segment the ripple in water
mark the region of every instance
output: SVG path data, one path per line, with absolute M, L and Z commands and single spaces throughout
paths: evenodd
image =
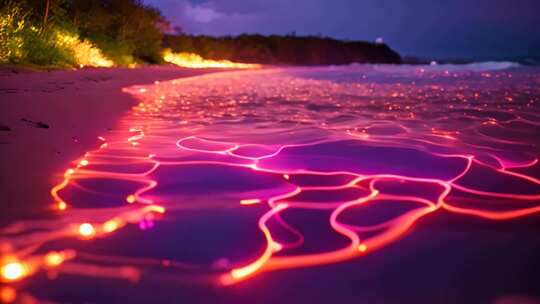
M 140 102 L 103 141 L 101 147 L 84 155 L 77 166 L 66 171 L 64 181 L 50 191 L 62 213 L 54 220 L 21 221 L 3 229 L 3 250 L 12 264 L 22 266 L 21 275 L 11 281 L 16 281 L 38 273 L 69 274 L 81 277 L 113 278 L 138 282 L 147 278 L 170 280 L 180 284 L 203 284 L 232 285 L 269 271 L 325 265 L 378 254 L 386 246 L 396 246 L 406 233 L 414 233 L 414 223 L 438 210 L 468 217 L 498 221 L 528 216 L 540 210 L 539 117 L 540 75 L 536 68 L 508 66 L 491 68 L 490 64 L 458 67 L 386 66 L 366 66 L 276 69 L 230 72 L 127 88 Z

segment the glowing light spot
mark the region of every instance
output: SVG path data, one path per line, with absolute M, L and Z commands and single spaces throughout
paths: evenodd
M 18 280 L 22 278 L 27 274 L 28 270 L 27 271 L 27 266 L 20 262 L 11 262 L 3 266 L 0 270 L 0 273 L 2 277 L 2 278 L 8 281 L 14 281 Z
M 57 203 L 57 207 L 59 211 L 60 210 L 62 211 L 67 209 L 67 204 L 63 201 L 61 201 Z
M 131 194 L 126 197 L 126 201 L 131 204 L 135 202 L 136 200 L 135 196 L 132 194 Z
M 103 224 L 103 231 L 107 232 L 108 233 L 112 232 L 118 229 L 120 225 L 119 220 L 115 219 L 113 219 L 108 221 Z
M 243 199 L 245 200 L 241 200 L 240 203 L 242 205 L 251 205 L 258 204 L 262 201 L 259 199 Z
M 83 166 L 85 166 L 89 164 L 88 160 L 84 159 L 80 161 L 80 165 Z
M 63 263 L 65 259 L 64 258 L 63 254 L 56 252 L 53 251 L 46 254 L 44 260 L 46 265 L 50 267 L 54 267 L 58 266 Z
M 284 174 L 283 177 L 284 179 L 289 180 L 290 178 L 291 177 L 287 174 Z
M 368 249 L 366 244 L 360 244 L 358 247 L 358 249 L 360 252 L 364 252 L 368 250 L 366 249 Z
M 95 229 L 92 224 L 88 223 L 84 223 L 80 225 L 78 231 L 81 236 L 89 238 L 94 236 L 96 232 Z

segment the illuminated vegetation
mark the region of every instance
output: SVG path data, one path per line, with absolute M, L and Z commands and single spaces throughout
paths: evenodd
M 44 0 L 4 1 L 0 6 L 0 63 L 25 64 L 56 67 L 85 66 L 109 67 L 115 65 L 130 66 L 138 62 L 149 62 L 156 63 L 161 61 L 161 52 L 162 28 L 166 23 L 157 10 L 146 6 L 135 0 L 108 1 L 104 0 Z
M 208 67 L 227 68 L 253 68 L 262 64 L 317 65 L 361 63 L 401 63 L 401 57 L 385 44 L 356 41 L 341 41 L 324 37 L 298 37 L 293 34 L 282 36 L 242 35 L 235 37 L 218 37 L 182 35 L 163 35 L 172 31 L 172 27 L 157 9 L 144 4 L 141 0 L 9 0 L 0 3 L 0 63 L 21 64 L 56 67 L 70 67 L 93 66 L 103 67 L 118 66 L 133 66 L 139 63 L 157 63 L 170 62 L 183 67 L 196 68 Z
M 167 62 L 177 65 L 181 67 L 194 68 L 258 68 L 261 66 L 257 64 L 238 63 L 232 62 L 228 60 L 210 60 L 202 58 L 200 55 L 192 53 L 173 53 L 170 49 L 166 49 L 163 55 L 163 59 Z

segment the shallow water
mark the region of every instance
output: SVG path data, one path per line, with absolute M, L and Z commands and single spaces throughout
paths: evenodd
M 103 134 L 101 147 L 84 155 L 76 167 L 66 169 L 65 180 L 51 191 L 56 202 L 67 206 L 56 219 L 19 222 L 2 230 L 5 249 L 24 264 L 26 277 L 13 285 L 22 296 L 61 302 L 244 302 L 316 302 L 419 303 L 494 302 L 508 298 L 540 296 L 535 283 L 540 277 L 540 265 L 535 256 L 540 247 L 538 218 L 540 207 L 540 113 L 540 69 L 491 63 L 466 66 L 366 66 L 271 69 L 222 73 L 124 89 L 141 101 L 109 134 Z M 57 253 L 62 265 L 49 262 L 51 252 Z M 85 233 L 82 223 L 92 224 Z

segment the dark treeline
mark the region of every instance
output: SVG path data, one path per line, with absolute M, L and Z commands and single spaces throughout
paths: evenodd
M 69 0 L 67 12 L 71 22 L 78 28 L 82 37 L 92 39 L 107 54 L 117 61 L 121 61 L 121 56 L 130 56 L 149 62 L 157 63 L 161 61 L 161 54 L 162 32 L 168 28 L 169 24 L 157 9 L 143 4 L 142 1 L 134 0 Z
M 269 64 L 310 65 L 334 65 L 356 63 L 401 63 L 401 57 L 385 44 L 371 43 L 359 41 L 341 41 L 336 39 L 313 36 L 301 37 L 293 35 L 282 36 L 274 35 L 269 36 L 244 34 L 236 37 L 222 37 L 179 35 L 165 35 L 164 42 L 164 47 L 169 48 L 176 52 L 191 52 L 200 54 L 203 58 L 214 59 L 225 59 L 238 62 Z
M 162 54 L 164 48 L 169 48 L 174 51 L 196 53 L 207 59 L 226 59 L 239 62 L 268 64 L 315 65 L 362 63 L 401 63 L 401 57 L 386 45 L 382 44 L 354 41 L 342 41 L 317 36 L 299 37 L 292 35 L 283 36 L 243 35 L 235 37 L 220 37 L 162 34 L 172 30 L 171 26 L 157 9 L 147 5 L 141 0 L 0 0 L 0 63 L 27 63 L 43 66 L 69 66 L 92 65 L 87 59 L 101 56 L 117 65 L 125 66 L 140 62 L 163 63 Z M 95 55 L 97 49 L 101 55 Z

